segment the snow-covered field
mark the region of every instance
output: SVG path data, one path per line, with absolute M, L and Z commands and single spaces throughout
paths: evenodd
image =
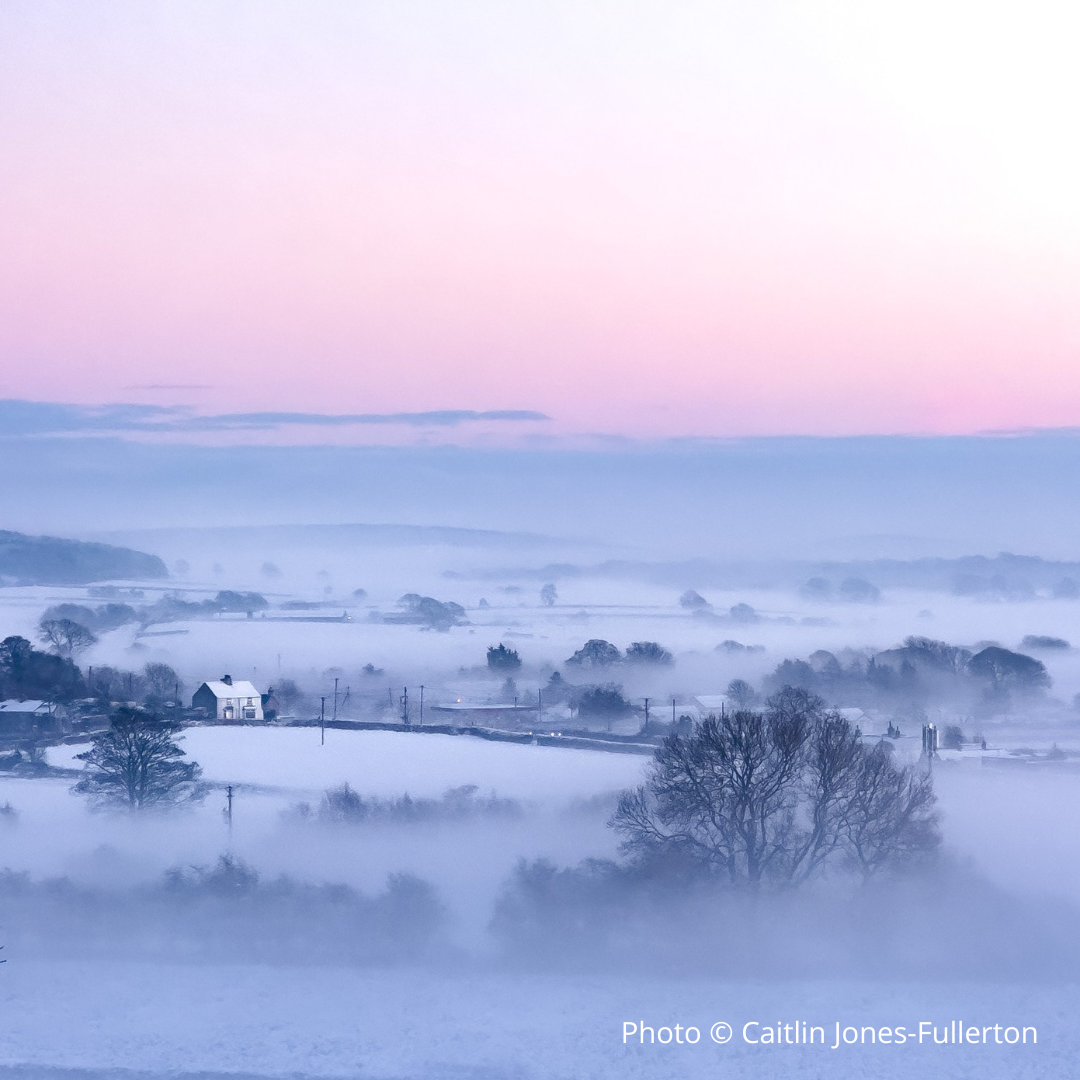
M 603 1080 L 703 1078 L 845 1080 L 920 1078 L 924 1080 L 1071 1080 L 1080 1054 L 1080 988 L 1031 985 L 940 983 L 886 984 L 856 982 L 737 982 L 703 979 L 665 980 L 424 971 L 43 962 L 8 966 L 0 980 L 0 1077 L 40 1080 L 130 1080 L 145 1076 L 253 1080 L 264 1077 L 375 1080 Z M 955 1019 L 969 1025 L 1036 1026 L 1038 1044 L 1013 1045 L 858 1044 L 832 1049 L 836 1026 L 918 1029 L 920 1021 L 931 1021 L 941 1035 Z M 743 1024 L 771 1025 L 803 1021 L 824 1027 L 826 1045 L 751 1045 L 742 1041 Z M 622 1043 L 624 1024 L 697 1027 L 702 1037 L 696 1045 Z M 728 1022 L 736 1033 L 727 1045 L 713 1042 L 708 1031 L 716 1022 Z
M 345 781 L 364 793 L 382 796 L 409 794 L 436 798 L 448 788 L 476 783 L 483 791 L 517 798 L 561 803 L 638 783 L 647 759 L 634 755 L 494 742 L 469 736 L 327 729 L 323 745 L 319 728 L 196 727 L 185 730 L 183 745 L 188 756 L 202 765 L 205 779 L 224 783 L 262 785 L 317 793 Z M 51 764 L 78 768 L 76 756 L 85 746 L 71 745 L 49 748 L 48 757 Z

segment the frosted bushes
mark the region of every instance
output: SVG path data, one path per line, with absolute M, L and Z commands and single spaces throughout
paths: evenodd
M 480 795 L 478 786 L 470 784 L 448 789 L 439 799 L 411 797 L 408 793 L 395 797 L 363 796 L 346 783 L 325 791 L 317 810 L 308 803 L 297 803 L 286 812 L 286 818 L 291 821 L 338 825 L 355 825 L 365 823 L 403 824 L 469 820 L 482 817 L 507 819 L 521 817 L 524 807 L 516 800 L 492 794 Z
M 211 866 L 177 867 L 153 884 L 124 889 L 103 889 L 79 885 L 66 878 L 35 881 L 25 874 L 0 871 L 0 903 L 4 912 L 5 942 L 14 956 L 49 955 L 168 961 L 356 964 L 409 962 L 445 953 L 446 914 L 435 888 L 411 874 L 390 874 L 383 890 L 370 896 L 343 884 L 314 884 L 283 876 L 268 881 L 240 859 L 224 854 Z

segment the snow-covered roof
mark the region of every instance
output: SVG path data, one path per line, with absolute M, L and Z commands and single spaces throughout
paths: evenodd
M 728 703 L 728 699 L 726 695 L 696 695 L 694 701 L 702 708 L 708 710 L 719 710 Z
M 428 707 L 434 711 L 460 711 L 483 712 L 528 711 L 536 711 L 537 706 L 524 703 L 520 704 L 507 703 L 501 704 L 455 702 L 444 704 L 433 704 Z
M 859 723 L 870 718 L 861 708 L 853 707 L 847 707 L 834 710 L 850 723 Z
M 41 700 L 31 699 L 21 701 L 13 699 L 0 701 L 0 713 L 35 713 L 41 711 L 48 712 L 49 707 L 47 703 Z
M 250 681 L 233 680 L 231 684 L 218 680 L 211 680 L 204 683 L 217 698 L 236 698 L 245 697 L 260 698 L 260 693 Z

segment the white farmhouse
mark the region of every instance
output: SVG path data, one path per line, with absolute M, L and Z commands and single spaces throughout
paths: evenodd
M 193 695 L 192 707 L 205 709 L 207 714 L 219 720 L 264 720 L 261 694 L 250 681 L 234 681 L 230 675 L 224 675 L 221 679 L 204 682 Z

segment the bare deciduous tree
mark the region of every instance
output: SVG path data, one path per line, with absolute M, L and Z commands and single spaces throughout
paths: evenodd
M 159 662 L 149 662 L 144 666 L 142 674 L 148 687 L 148 696 L 159 701 L 178 699 L 183 689 L 183 685 L 176 671 L 169 665 Z
M 752 685 L 743 679 L 734 679 L 728 684 L 726 695 L 736 709 L 750 709 L 760 700 Z
M 95 738 L 91 749 L 76 756 L 85 763 L 86 775 L 71 789 L 78 794 L 87 795 L 97 806 L 138 810 L 175 805 L 200 798 L 203 793 L 198 782 L 201 772 L 199 764 L 180 760 L 185 756 L 176 739 L 180 726 L 138 709 L 123 707 L 113 716 L 109 730 Z
M 880 749 L 867 750 L 851 725 L 840 714 L 823 712 L 820 700 L 802 691 L 786 690 L 771 700 L 765 714 L 743 710 L 697 723 L 688 735 L 671 735 L 656 752 L 648 784 L 622 795 L 611 825 L 624 835 L 623 852 L 643 858 L 674 855 L 737 884 L 759 885 L 766 882 L 802 883 L 832 865 L 855 867 L 866 876 L 916 856 L 932 853 L 939 844 L 930 776 L 897 765 Z
M 878 746 L 862 755 L 856 788 L 844 808 L 843 832 L 848 853 L 864 874 L 871 875 L 891 864 L 916 858 L 936 849 L 939 843 L 934 806 L 936 799 L 929 774 L 895 766 L 883 746 Z
M 54 649 L 59 656 L 70 657 L 76 652 L 96 644 L 98 639 L 87 627 L 69 618 L 59 618 L 57 619 L 42 619 L 38 626 L 39 640 Z

